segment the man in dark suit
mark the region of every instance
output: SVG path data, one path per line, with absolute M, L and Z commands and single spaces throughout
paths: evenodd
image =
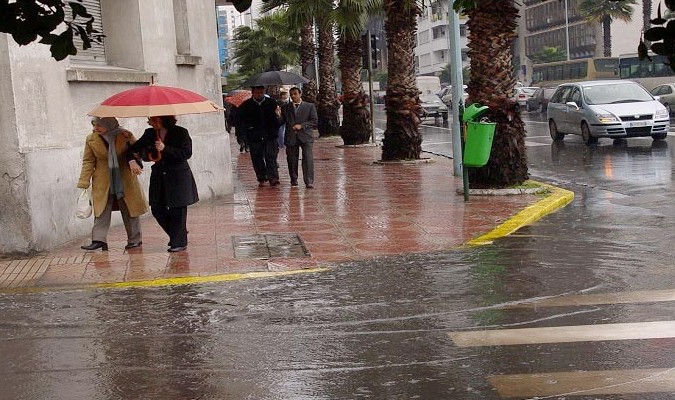
M 267 180 L 271 186 L 279 185 L 279 179 L 277 159 L 278 153 L 277 135 L 280 124 L 275 111 L 280 109 L 275 101 L 264 95 L 264 86 L 253 86 L 252 91 L 252 97 L 241 104 L 238 110 L 237 116 L 245 135 L 246 144 L 249 148 L 252 162 L 259 185 L 263 186 Z
M 301 90 L 296 87 L 290 89 L 291 102 L 282 109 L 277 112 L 278 119 L 286 125 L 285 140 L 288 168 L 292 186 L 298 186 L 298 164 L 300 147 L 302 150 L 302 165 L 303 179 L 307 188 L 314 188 L 314 182 L 313 146 L 314 138 L 311 131 L 316 128 L 318 121 L 317 112 L 313 103 L 303 101 L 301 97 Z

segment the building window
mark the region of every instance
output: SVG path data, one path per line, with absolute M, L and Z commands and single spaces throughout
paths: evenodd
M 82 49 L 83 43 L 79 35 L 74 35 L 73 40 L 74 44 L 77 49 L 77 54 L 69 57 L 72 60 L 89 63 L 98 64 L 106 64 L 105 46 L 103 42 L 91 41 L 91 47 L 86 50 Z M 81 3 L 94 18 L 93 29 L 101 33 L 104 32 L 101 10 L 101 5 L 99 0 L 85 0 Z M 75 20 L 75 22 L 86 22 L 83 18 L 78 16 Z M 67 16 L 72 17 L 72 12 L 66 11 Z
M 467 35 L 467 28 L 466 24 L 460 24 L 459 30 L 460 34 L 460 37 L 466 37 Z

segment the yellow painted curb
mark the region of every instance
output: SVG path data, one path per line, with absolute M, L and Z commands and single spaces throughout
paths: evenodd
M 547 184 L 539 182 L 534 182 L 552 191 L 550 195 L 534 204 L 527 207 L 488 233 L 467 242 L 466 245 L 473 246 L 477 246 L 491 244 L 497 239 L 511 234 L 524 226 L 528 225 L 557 210 L 569 204 L 574 198 L 574 192 Z
M 293 275 L 308 273 L 327 272 L 330 268 L 321 267 L 315 268 L 273 272 L 255 272 L 200 276 L 191 276 L 171 278 L 165 278 L 150 280 L 106 283 L 83 285 L 76 285 L 60 287 L 32 287 L 0 289 L 0 294 L 33 293 L 61 291 L 70 291 L 92 289 L 113 289 L 139 287 L 157 287 L 183 285 L 202 283 L 223 282 L 257 278 L 264 278 Z

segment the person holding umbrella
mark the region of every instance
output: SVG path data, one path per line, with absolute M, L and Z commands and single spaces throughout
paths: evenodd
M 147 204 L 137 178 L 132 172 L 133 166 L 140 169 L 135 159 L 128 163 L 125 154 L 130 145 L 136 140 L 132 133 L 119 126 L 117 119 L 113 117 L 100 118 L 95 116 L 91 121 L 94 131 L 86 137 L 81 172 L 77 187 L 83 189 L 89 188 L 91 181 L 93 209 L 95 218 L 92 233 L 92 240 L 90 244 L 81 246 L 83 250 L 108 250 L 107 235 L 110 227 L 112 210 L 120 210 L 128 238 L 126 249 L 136 248 L 142 244 L 142 236 L 139 216 L 147 212 Z
M 188 245 L 187 232 L 187 206 L 196 203 L 199 199 L 196 183 L 188 162 L 192 155 L 192 142 L 187 129 L 177 125 L 175 115 L 149 117 L 148 122 L 152 127 L 145 130 L 141 138 L 130 147 L 127 156 L 132 170 L 136 175 L 141 173 L 141 167 L 132 162 L 136 154 L 154 148 L 155 152 L 151 158 L 154 163 L 150 177 L 149 194 L 149 201 L 152 214 L 160 226 L 169 237 L 168 252 L 180 252 L 186 250 Z
M 247 100 L 238 108 L 237 117 L 241 126 L 245 133 L 245 139 L 250 151 L 253 168 L 260 186 L 264 186 L 265 182 L 269 181 L 270 186 L 276 186 L 280 184 L 279 179 L 277 158 L 279 149 L 277 143 L 278 129 L 281 124 L 277 119 L 276 112 L 279 107 L 275 101 L 264 94 L 264 86 L 252 86 L 252 98 Z

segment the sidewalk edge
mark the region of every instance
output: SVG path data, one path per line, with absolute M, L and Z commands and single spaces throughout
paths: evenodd
M 552 192 L 547 197 L 525 208 L 491 231 L 466 243 L 469 246 L 478 246 L 491 244 L 497 239 L 511 234 L 524 226 L 529 225 L 547 215 L 554 212 L 572 202 L 574 198 L 574 192 L 548 184 L 536 181 L 533 181 Z

